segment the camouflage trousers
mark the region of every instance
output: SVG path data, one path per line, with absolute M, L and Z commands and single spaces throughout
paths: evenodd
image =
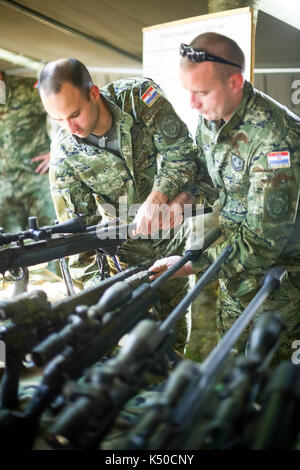
M 274 365 L 284 360 L 291 360 L 295 346 L 295 341 L 300 339 L 300 278 L 290 278 L 285 280 L 281 287 L 270 294 L 258 311 L 256 317 L 264 311 L 270 311 L 279 313 L 285 325 L 285 329 L 281 334 L 278 346 L 272 361 Z M 224 282 L 220 279 L 220 284 L 219 293 L 217 301 L 217 329 L 219 340 L 229 330 L 235 321 L 247 306 L 256 293 L 254 293 L 246 298 L 237 298 L 229 294 L 228 290 L 224 286 Z M 235 353 L 244 355 L 248 337 L 254 322 L 252 321 L 244 331 L 235 345 Z
M 0 177 L 0 226 L 7 232 L 12 232 L 28 229 L 28 218 L 32 216 L 37 216 L 39 227 L 55 223 L 55 213 L 50 193 L 48 175 L 42 175 L 26 173 L 24 172 L 19 178 L 17 182 L 9 178 Z

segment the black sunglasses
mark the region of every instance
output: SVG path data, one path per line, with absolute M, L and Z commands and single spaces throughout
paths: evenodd
M 187 57 L 187 59 L 193 62 L 198 62 L 200 63 L 204 61 L 211 61 L 218 62 L 234 66 L 240 68 L 242 71 L 242 66 L 238 64 L 228 61 L 227 60 L 217 56 L 210 54 L 209 54 L 204 51 L 189 45 L 182 43 L 181 42 L 180 49 L 180 55 L 183 57 Z

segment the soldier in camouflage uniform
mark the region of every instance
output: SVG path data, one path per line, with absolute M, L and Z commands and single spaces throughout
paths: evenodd
M 224 36 L 214 33 L 206 33 L 194 39 L 190 46 L 182 45 L 180 72 L 182 84 L 191 94 L 191 106 L 200 112 L 197 134 L 197 143 L 199 151 L 199 191 L 209 198 L 209 186 L 216 188 L 219 194 L 219 220 L 223 235 L 222 242 L 208 249 L 195 264 L 186 265 L 177 276 L 202 272 L 221 252 L 229 243 L 234 249 L 228 261 L 219 271 L 219 292 L 217 312 L 218 330 L 221 336 L 227 331 L 259 289 L 263 275 L 271 266 L 284 265 L 288 272 L 288 280 L 268 298 L 263 307 L 281 313 L 287 328 L 283 335 L 276 359 L 291 359 L 294 341 L 300 339 L 300 225 L 299 202 L 300 172 L 300 119 L 271 98 L 253 88 L 252 84 L 243 78 L 244 56 L 237 44 Z M 158 274 L 177 259 L 161 260 L 152 267 Z M 246 334 L 237 345 L 240 353 L 244 349 Z
M 100 91 L 93 84 L 85 66 L 74 59 L 61 59 L 45 66 L 39 77 L 39 89 L 43 103 L 49 115 L 59 123 L 62 128 L 53 142 L 51 150 L 50 173 L 51 191 L 57 215 L 60 221 L 66 220 L 80 213 L 84 214 L 88 224 L 93 225 L 110 218 L 112 208 L 119 217 L 119 202 L 125 200 L 129 210 L 136 204 L 143 204 L 136 216 L 137 232 L 147 233 L 149 206 L 190 197 L 183 190 L 185 184 L 192 179 L 196 166 L 196 155 L 192 140 L 186 126 L 179 118 L 159 87 L 149 79 L 126 79 L 111 83 Z M 185 233 L 173 233 L 163 230 L 156 239 L 130 239 L 120 248 L 119 259 L 123 267 L 136 265 L 141 262 L 150 264 L 156 259 L 169 254 L 182 254 L 185 247 Z M 167 283 L 160 291 L 160 311 L 163 317 L 171 311 L 187 292 L 188 282 L 184 279 L 175 279 Z M 93 253 L 72 257 L 71 270 L 73 278 L 87 284 L 98 270 Z M 177 348 L 182 350 L 190 331 L 190 314 L 181 324 Z M 82 84 L 73 80 L 82 77 Z
M 37 80 L 29 78 L 10 76 L 0 73 L 1 94 L 0 107 L 0 224 L 6 232 L 28 229 L 28 216 L 37 216 L 39 225 L 47 225 L 54 222 L 55 215 L 50 195 L 48 176 L 36 173 L 36 164 L 32 160 L 37 156 L 41 158 L 49 153 L 50 141 L 46 129 L 46 114 L 42 106 L 39 94 L 34 85 Z

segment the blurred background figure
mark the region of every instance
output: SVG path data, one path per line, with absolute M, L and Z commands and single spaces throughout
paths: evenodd
M 39 94 L 35 87 L 36 79 L 8 75 L 0 72 L 1 95 L 0 106 L 0 225 L 6 233 L 28 228 L 28 216 L 37 216 L 39 226 L 54 224 L 55 215 L 49 189 L 48 174 L 50 141 L 47 131 L 47 117 L 40 100 Z

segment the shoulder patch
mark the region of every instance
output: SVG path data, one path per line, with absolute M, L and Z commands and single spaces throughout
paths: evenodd
M 282 151 L 278 152 L 272 152 L 267 154 L 268 164 L 268 168 L 276 169 L 281 168 L 288 168 L 291 166 L 290 159 L 290 153 L 287 151 Z
M 236 156 L 232 156 L 231 160 L 232 166 L 233 167 L 235 171 L 242 171 L 244 167 L 244 160 L 241 158 Z
M 176 138 L 180 135 L 181 131 L 181 125 L 179 120 L 175 114 L 169 113 L 171 114 L 166 114 L 162 116 L 160 123 L 161 130 L 163 134 L 167 137 L 171 139 L 175 139 Z
M 266 200 L 266 210 L 269 217 L 274 220 L 279 221 L 283 219 L 288 215 L 290 207 L 290 201 L 288 192 L 281 190 L 274 190 L 268 193 Z
M 160 96 L 160 94 L 154 86 L 150 86 L 147 90 L 142 96 L 142 101 L 150 108 L 157 100 Z

